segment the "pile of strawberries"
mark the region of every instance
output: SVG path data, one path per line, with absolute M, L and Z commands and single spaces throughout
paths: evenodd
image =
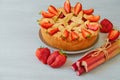
M 108 37 L 109 41 L 113 41 L 117 39 L 119 37 L 120 33 L 120 31 L 115 29 L 113 29 L 113 24 L 112 24 L 110 20 L 109 22 L 109 20 L 105 18 L 106 19 L 103 19 L 100 23 L 102 27 L 101 26 L 100 31 L 104 33 L 108 33 Z
M 65 64 L 67 58 L 65 54 L 61 51 L 56 51 L 52 52 L 52 55 L 49 48 L 38 48 L 36 51 L 36 56 L 43 64 L 47 64 L 51 67 L 54 68 L 58 68 Z

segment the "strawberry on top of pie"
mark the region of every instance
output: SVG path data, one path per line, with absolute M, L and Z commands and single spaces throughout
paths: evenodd
M 72 51 L 85 49 L 93 45 L 96 41 L 98 37 L 100 25 L 98 21 L 100 20 L 100 16 L 98 14 L 97 16 L 93 14 L 94 10 L 93 8 L 92 8 L 85 10 L 82 9 L 82 5 L 79 1 L 73 8 L 71 5 L 69 0 L 66 0 L 64 4 L 64 7 L 58 8 L 56 8 L 52 5 L 51 4 L 48 8 L 48 12 L 42 11 L 41 14 L 43 16 L 39 21 L 40 26 L 41 28 L 40 30 L 42 37 L 47 44 L 51 45 L 51 46 L 59 49 Z

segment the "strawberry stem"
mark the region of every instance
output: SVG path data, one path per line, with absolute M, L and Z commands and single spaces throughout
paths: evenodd
M 62 50 L 59 51 L 61 55 L 63 55 L 67 57 L 65 52 Z
M 45 48 L 45 46 L 40 45 L 40 48 Z
M 37 20 L 38 24 L 40 20 Z
M 42 11 L 40 11 L 39 13 L 41 16 L 42 12 Z

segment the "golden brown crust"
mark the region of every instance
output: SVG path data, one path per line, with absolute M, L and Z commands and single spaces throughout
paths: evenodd
M 42 37 L 46 43 L 47 43 L 51 46 L 56 48 L 64 50 L 73 51 L 85 49 L 91 46 L 96 42 L 98 35 L 96 35 L 86 39 L 84 38 L 78 40 L 72 41 L 63 40 L 63 39 L 53 36 L 49 35 L 50 34 L 46 33 L 46 30 L 42 28 L 41 27 L 41 31 Z

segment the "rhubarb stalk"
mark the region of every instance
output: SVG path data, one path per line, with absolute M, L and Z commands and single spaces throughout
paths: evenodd
M 81 64 L 82 60 L 89 58 L 92 52 L 88 54 L 86 54 L 80 59 L 76 62 L 72 64 L 72 68 L 75 72 L 76 71 L 81 69 Z
M 81 69 L 77 70 L 77 75 L 80 75 L 85 72 L 88 72 L 100 65 L 108 60 L 112 58 L 120 53 L 120 39 L 119 39 L 116 41 L 112 42 L 110 47 L 106 49 L 107 53 L 108 53 L 107 58 L 107 60 L 103 51 L 101 51 L 98 55 L 89 57 L 87 58 L 82 59 L 81 64 L 80 62 L 79 66 L 77 64 L 78 69 L 79 67 L 80 65 L 81 67 Z M 96 52 L 92 51 L 92 55 L 93 54 Z M 90 55 L 91 55 L 91 51 L 90 53 L 87 54 Z M 78 62 L 77 60 L 76 65 Z

